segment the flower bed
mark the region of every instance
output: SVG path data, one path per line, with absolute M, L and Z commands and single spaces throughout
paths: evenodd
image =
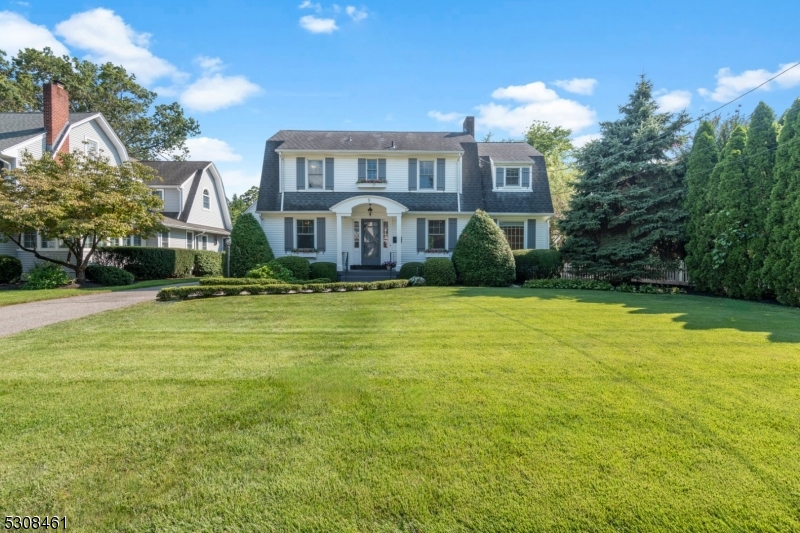
M 198 298 L 206 298 L 220 296 L 256 295 L 341 292 L 368 290 L 381 290 L 397 288 L 402 288 L 408 286 L 408 280 L 386 280 L 385 281 L 369 282 L 308 283 L 304 284 L 288 284 L 252 283 L 248 285 L 207 285 L 183 287 L 171 287 L 163 289 L 158 293 L 157 299 L 161 301 L 177 301 Z

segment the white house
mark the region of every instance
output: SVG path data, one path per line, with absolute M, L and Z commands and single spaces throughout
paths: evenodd
M 107 243 L 132 246 L 158 246 L 220 250 L 224 236 L 230 235 L 231 225 L 223 183 L 220 174 L 211 162 L 160 162 L 141 162 L 152 167 L 164 179 L 147 184 L 165 200 L 164 224 L 168 231 L 145 242 L 137 236 L 131 236 Z M 130 160 L 124 145 L 101 113 L 70 113 L 69 95 L 61 83 L 46 83 L 43 88 L 44 112 L 18 113 L 0 113 L 0 170 L 19 167 L 26 152 L 35 158 L 41 157 L 45 152 L 64 153 L 78 150 L 101 153 L 117 165 Z M 57 241 L 44 239 L 34 231 L 23 236 L 23 244 L 28 248 L 35 248 L 40 254 L 65 259 L 69 251 Z M 24 270 L 29 270 L 36 258 L 9 241 L 0 243 L 0 254 L 18 257 L 22 261 Z
M 474 117 L 467 117 L 462 132 L 434 132 L 280 131 L 267 140 L 258 202 L 247 211 L 257 216 L 276 256 L 299 255 L 314 261 L 336 262 L 338 270 L 380 268 L 383 262 L 394 261 L 398 267 L 407 262 L 424 260 L 429 257 L 449 257 L 461 232 L 474 211 L 481 208 L 489 213 L 503 230 L 512 249 L 549 247 L 549 222 L 553 212 L 544 157 L 527 143 L 481 143 L 474 140 Z

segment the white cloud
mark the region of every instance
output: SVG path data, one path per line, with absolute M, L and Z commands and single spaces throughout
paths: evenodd
M 138 33 L 119 16 L 109 9 L 98 8 L 72 15 L 70 18 L 56 25 L 55 33 L 64 38 L 69 45 L 89 52 L 88 58 L 93 61 L 102 63 L 109 62 L 123 66 L 129 71 L 135 74 L 138 80 L 147 85 L 159 78 L 168 77 L 179 79 L 186 76 L 167 61 L 152 54 L 148 49 L 151 35 L 146 33 Z
M 230 198 L 235 194 L 239 195 L 245 192 L 254 186 L 259 186 L 261 178 L 260 172 L 256 171 L 251 172 L 235 169 L 219 169 L 225 186 L 226 195 Z
M 223 68 L 223 63 L 221 59 L 217 57 L 199 56 L 193 61 L 199 65 L 204 72 L 209 73 L 220 72 Z
M 776 71 L 772 72 L 765 69 L 747 70 L 739 74 L 734 74 L 730 68 L 721 68 L 716 75 L 717 83 L 713 90 L 702 88 L 698 89 L 698 93 L 702 96 L 718 102 L 726 102 L 756 87 L 790 67 L 793 63 L 781 64 Z M 759 89 L 767 91 L 777 86 L 781 88 L 790 88 L 800 85 L 800 65 L 787 72 L 775 80 L 765 85 Z
M 428 116 L 438 121 L 443 122 L 453 122 L 457 121 L 463 117 L 464 115 L 460 113 L 456 112 L 443 113 L 438 111 L 428 111 Z
M 313 3 L 309 0 L 305 0 L 297 7 L 300 9 L 312 9 L 318 13 L 322 11 L 322 8 L 320 3 Z
M 551 124 L 568 128 L 576 132 L 597 123 L 596 112 L 592 109 L 575 101 L 559 97 L 557 93 L 542 82 L 534 82 L 526 85 L 498 88 L 491 94 L 494 99 L 509 99 L 522 103 L 518 106 L 504 105 L 493 102 L 477 106 L 479 114 L 476 120 L 483 129 L 504 131 L 513 136 L 520 135 L 536 120 L 546 121 Z
M 350 16 L 353 21 L 358 22 L 362 21 L 368 17 L 368 15 L 365 9 L 358 9 L 354 6 L 346 6 L 346 12 L 348 16 Z
M 56 38 L 46 27 L 34 24 L 18 14 L 8 11 L 0 11 L 0 49 L 6 52 L 9 57 L 14 56 L 22 49 L 29 48 L 40 50 L 46 47 L 50 47 L 54 54 L 59 55 L 69 54 L 69 50 L 60 42 Z
M 211 161 L 215 162 L 224 161 L 242 161 L 242 155 L 235 153 L 234 149 L 226 142 L 220 139 L 205 137 L 199 137 L 197 138 L 191 138 L 186 140 L 186 144 L 190 152 L 190 159 L 197 161 Z
M 224 76 L 220 74 L 207 74 L 188 86 L 182 93 L 179 101 L 187 108 L 198 111 L 214 111 L 243 103 L 247 98 L 261 92 L 261 87 L 249 81 L 243 76 Z
M 557 86 L 569 92 L 584 95 L 589 95 L 593 94 L 595 87 L 598 83 L 596 79 L 588 78 L 575 78 L 568 80 L 559 80 L 553 83 Z
M 692 94 L 690 91 L 682 90 L 677 90 L 671 91 L 664 90 L 655 92 L 655 99 L 659 106 L 661 112 L 675 112 L 682 111 L 688 108 L 692 99 Z
M 299 23 L 302 28 L 312 33 L 318 34 L 322 33 L 329 34 L 339 29 L 334 19 L 330 18 L 319 18 L 312 15 L 307 15 L 302 17 L 301 16 Z
M 572 143 L 575 148 L 580 148 L 592 141 L 601 138 L 601 134 L 597 133 L 591 133 L 593 134 L 588 134 L 577 136 L 572 139 Z

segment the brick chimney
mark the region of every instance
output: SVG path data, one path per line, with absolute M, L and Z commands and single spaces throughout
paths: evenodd
M 463 132 L 468 134 L 474 137 L 475 131 L 475 121 L 474 116 L 467 116 L 463 123 Z
M 58 81 L 54 81 L 43 85 L 44 114 L 44 124 L 46 132 L 46 150 L 51 151 L 63 132 L 69 120 L 69 96 L 67 91 L 62 83 Z M 69 152 L 68 138 L 60 150 Z

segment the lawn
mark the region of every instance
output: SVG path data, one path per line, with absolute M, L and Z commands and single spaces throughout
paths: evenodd
M 800 311 L 776 306 L 693 296 L 511 289 L 411 288 L 357 293 L 222 298 L 178 303 L 149 303 L 0 339 L 0 509 L 3 515 L 67 514 L 73 531 L 435 531 L 800 531 Z
M 45 300 L 57 299 L 74 296 L 107 292 L 111 292 L 161 286 L 182 283 L 196 282 L 200 278 L 182 278 L 177 279 L 149 280 L 135 283 L 131 285 L 112 287 L 82 288 L 64 288 L 37 290 L 6 290 L 0 291 L 0 307 L 17 304 Z

